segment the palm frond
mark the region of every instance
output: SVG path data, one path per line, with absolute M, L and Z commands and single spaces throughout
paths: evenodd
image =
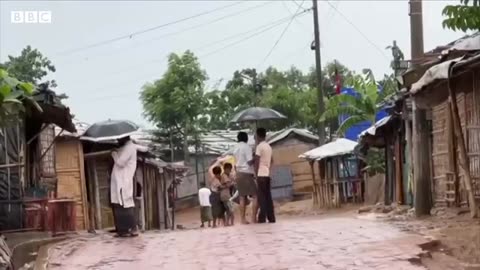
M 338 134 L 344 135 L 345 131 L 347 130 L 356 124 L 369 120 L 369 119 L 364 116 L 366 115 L 352 115 L 343 121 L 340 125 L 337 131 Z
M 363 114 L 363 110 L 360 109 L 356 107 L 348 105 L 343 105 L 345 106 L 341 106 L 333 107 L 327 110 L 321 115 L 320 120 L 321 122 L 344 115 L 356 115 Z

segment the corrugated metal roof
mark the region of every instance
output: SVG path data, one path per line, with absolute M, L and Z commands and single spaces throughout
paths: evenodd
M 449 78 L 450 67 L 454 65 L 456 66 L 475 61 L 480 61 L 480 54 L 470 57 L 464 56 L 443 62 L 434 66 L 430 67 L 425 73 L 417 82 L 413 84 L 410 90 L 410 94 L 415 94 L 421 91 L 422 89 L 435 81 Z
M 367 134 L 374 136 L 376 134 L 376 130 L 381 127 L 388 123 L 392 117 L 393 116 L 389 115 L 384 117 L 378 121 L 372 126 L 365 130 L 361 132 L 358 136 L 359 139 Z
M 299 156 L 299 158 L 302 158 L 310 160 L 319 160 L 330 157 L 341 156 L 347 154 L 353 154 L 354 150 L 358 143 L 344 138 L 339 138 L 334 141 L 311 150 Z
M 451 43 L 448 49 L 442 51 L 442 54 L 447 54 L 451 51 L 476 51 L 480 50 L 480 32 L 473 33 L 475 34 L 465 36 Z
M 271 134 L 267 140 L 269 144 L 273 144 L 274 143 L 282 140 L 287 137 L 291 134 L 293 133 L 300 136 L 313 140 L 318 140 L 318 136 L 315 135 L 307 130 L 308 129 L 288 128 L 290 129 L 285 129 Z
M 199 149 L 199 151 L 204 151 L 205 154 L 222 154 L 234 147 L 237 143 L 237 134 L 241 131 L 249 133 L 249 144 L 253 146 L 255 142 L 254 141 L 254 137 L 249 130 L 212 130 L 212 131 L 204 133 L 200 135 L 200 142 L 203 149 Z M 195 153 L 195 147 L 191 146 L 189 149 L 191 153 Z

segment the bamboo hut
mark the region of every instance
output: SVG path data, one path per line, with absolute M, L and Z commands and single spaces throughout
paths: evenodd
M 400 205 L 405 204 L 411 204 L 413 200 L 410 187 L 408 173 L 409 159 L 405 158 L 407 149 L 406 145 L 405 126 L 401 116 L 394 110 L 388 112 L 391 114 L 383 118 L 378 121 L 372 126 L 364 131 L 359 136 L 359 146 L 357 151 L 366 153 L 369 148 L 384 149 L 385 165 L 385 175 L 383 183 L 383 195 L 385 206 L 395 202 Z M 369 175 L 365 174 L 367 185 L 369 185 Z M 402 106 L 396 108 L 401 110 Z
M 305 193 L 310 193 L 313 191 L 312 178 L 308 161 L 300 158 L 299 155 L 318 146 L 318 137 L 304 129 L 290 128 L 269 135 L 267 142 L 271 145 L 274 162 L 273 170 L 278 169 L 276 170 L 285 169 L 282 171 L 290 171 L 291 179 L 289 182 L 293 189 L 293 195 L 301 195 Z
M 132 184 L 134 188 L 137 218 L 139 222 L 139 227 L 143 230 L 148 230 L 166 228 L 171 224 L 171 218 L 168 212 L 171 206 L 168 200 L 168 189 L 179 175 L 183 176 L 185 168 L 181 166 L 175 166 L 154 157 L 150 152 L 139 150 L 135 178 Z M 110 144 L 92 144 L 84 141 L 84 146 L 85 152 L 84 156 L 85 160 L 86 188 L 89 208 L 88 211 L 91 222 L 91 229 L 109 229 L 114 227 L 113 214 L 110 201 L 110 177 L 113 166 L 113 161 L 111 157 L 111 152 L 116 145 Z
M 418 59 L 416 66 L 402 74 L 402 79 L 406 94 L 406 98 L 411 100 L 412 110 L 421 112 L 413 123 L 411 130 L 407 134 L 412 146 L 413 159 L 419 159 L 412 164 L 415 188 L 415 197 L 416 205 L 420 205 L 419 210 L 423 213 L 432 207 L 470 206 L 472 216 L 476 216 L 477 210 L 475 206 L 480 198 L 480 165 L 479 161 L 480 151 L 478 146 L 479 136 L 480 95 L 478 91 L 480 40 L 480 32 L 476 32 L 425 53 L 422 59 Z
M 430 67 L 418 81 L 411 85 L 410 92 L 417 106 L 430 111 L 431 119 L 431 132 L 432 144 L 430 166 L 431 166 L 433 203 L 435 207 L 448 206 L 468 206 L 477 205 L 480 198 L 480 55 L 480 34 L 475 34 L 468 43 L 478 45 L 473 47 L 461 57 L 452 59 L 448 57 L 439 63 Z
M 313 205 L 319 207 L 339 207 L 343 204 L 350 202 L 358 203 L 363 201 L 364 182 L 361 176 L 359 162 L 357 158 L 353 155 L 357 143 L 348 139 L 340 138 L 334 141 L 309 151 L 298 157 L 308 160 L 310 164 L 313 182 Z M 315 176 L 315 161 L 318 165 L 319 175 Z
M 45 207 L 49 200 L 55 197 L 56 175 L 52 150 L 55 139 L 51 124 L 55 124 L 65 131 L 76 132 L 69 109 L 61 104 L 54 92 L 48 89 L 48 85 L 39 85 L 33 97 L 42 108 L 42 112 L 38 112 L 33 108 L 27 108 L 28 114 L 23 118 L 10 121 L 0 129 L 0 179 L 0 231 L 10 230 L 47 230 L 47 208 Z

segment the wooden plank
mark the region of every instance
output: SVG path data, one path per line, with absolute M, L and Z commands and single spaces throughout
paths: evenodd
M 95 211 L 97 224 L 97 228 L 99 229 L 103 228 L 102 217 L 102 206 L 100 202 L 100 190 L 98 176 L 97 171 L 96 160 L 92 159 L 93 176 L 93 180 L 94 186 L 93 184 L 94 191 L 95 197 L 94 195 L 95 203 Z
M 316 182 L 314 169 L 314 165 L 312 161 L 310 164 L 311 170 L 313 189 L 313 204 L 315 207 L 319 206 L 318 196 L 318 192 Z
M 80 176 L 80 180 L 82 193 L 83 213 L 84 217 L 85 227 L 87 229 L 93 229 L 91 225 L 89 215 L 88 213 L 89 205 L 87 197 L 87 189 L 85 173 L 85 167 L 83 153 L 83 148 L 82 144 L 79 140 L 77 143 L 78 150 L 79 156 L 78 162 L 79 161 Z
M 395 163 L 396 169 L 395 167 L 396 187 L 396 199 L 397 203 L 401 205 L 402 204 L 404 203 L 402 182 L 403 178 L 402 174 L 403 170 L 402 161 L 403 161 L 401 153 L 401 138 L 398 133 L 395 142 Z

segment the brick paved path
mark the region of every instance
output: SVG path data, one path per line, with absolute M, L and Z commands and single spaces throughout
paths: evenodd
M 211 229 L 179 231 L 171 233 L 146 233 L 137 238 L 118 239 L 106 234 L 88 238 L 82 238 L 62 244 L 51 250 L 49 269 L 58 269 L 81 270 L 87 269 L 98 270 L 114 269 L 119 270 L 178 269 L 182 270 L 199 269 L 217 270 L 224 269 L 313 269 L 317 270 L 326 269 L 395 269 L 424 269 L 407 261 L 421 251 L 416 245 L 425 240 L 419 236 L 407 235 L 384 223 L 350 218 L 310 219 L 299 219 L 283 220 L 276 224 L 263 224 Z

